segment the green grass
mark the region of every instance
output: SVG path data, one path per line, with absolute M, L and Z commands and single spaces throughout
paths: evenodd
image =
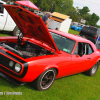
M 76 30 L 69 29 L 68 33 L 77 34 L 79 34 L 79 31 L 74 31 Z
M 11 92 L 22 92 L 22 95 L 0 95 L 0 100 L 100 100 L 100 68 L 99 68 L 95 76 L 91 77 L 87 76 L 83 74 L 82 73 L 70 76 L 55 80 L 54 84 L 52 86 L 49 90 L 43 91 L 39 91 L 35 90 L 31 87 L 31 83 L 28 83 L 22 86 L 18 86 L 12 83 L 1 77 L 0 78 L 0 92 L 2 92 L 6 94 L 6 93 Z M 76 31 L 74 31 L 70 29 L 69 32 L 69 33 L 72 32 L 74 34 L 79 33 Z
M 0 36 L 11 36 L 12 34 L 12 32 L 10 32 L 0 31 Z

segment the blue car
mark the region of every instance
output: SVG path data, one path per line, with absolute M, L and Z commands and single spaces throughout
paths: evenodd
M 82 28 L 82 26 L 80 25 L 72 25 L 70 28 L 76 31 L 80 31 Z

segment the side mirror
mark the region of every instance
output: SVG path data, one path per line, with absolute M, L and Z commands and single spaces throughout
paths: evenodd
M 78 54 L 81 58 L 83 55 L 83 46 L 81 42 L 78 47 Z
M 83 56 L 83 52 L 81 51 L 79 54 L 80 58 L 81 57 Z

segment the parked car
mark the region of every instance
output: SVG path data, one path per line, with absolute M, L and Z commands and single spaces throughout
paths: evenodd
M 4 5 L 4 6 L 18 26 L 22 31 L 24 35 L 24 37 L 15 37 L 11 36 L 7 37 L 0 37 L 0 75 L 10 81 L 19 85 L 22 85 L 28 82 L 31 82 L 33 87 L 38 90 L 43 91 L 41 90 L 46 90 L 50 88 L 54 81 L 56 79 L 70 75 L 83 72 L 88 75 L 91 76 L 95 75 L 99 66 L 100 58 L 100 53 L 92 42 L 88 40 L 78 36 L 55 30 L 51 30 L 51 29 L 48 30 L 41 18 L 41 17 L 25 9 L 20 6 L 8 5 Z M 63 87 L 63 82 L 62 85 Z
M 79 34 L 80 36 L 84 37 L 93 42 L 96 46 L 96 47 L 100 49 L 100 28 L 95 27 L 87 25 L 83 27 Z
M 12 18 L 3 6 L 3 4 L 5 4 L 7 3 L 2 0 L 0 0 L 0 31 L 12 31 L 13 35 L 14 36 L 18 36 L 19 34 L 20 33 L 21 33 L 21 31 L 18 27 L 17 25 L 16 27 L 16 25 Z M 32 7 L 30 6 L 31 9 L 33 6 L 34 9 L 38 9 L 37 8 L 33 3 Z M 20 4 L 18 2 L 22 3 L 21 2 L 23 3 L 23 1 L 17 1 L 17 4 L 15 5 Z M 30 1 L 26 3 L 32 4 L 30 2 Z M 9 2 L 8 4 L 14 4 L 10 2 Z M 25 3 L 24 2 L 24 4 L 25 4 Z M 34 6 L 35 6 L 35 7 L 34 8 Z M 22 35 L 23 34 L 21 34 L 21 35 Z
M 16 27 L 16 25 L 15 23 L 9 14 L 3 6 L 3 4 L 5 4 L 7 3 L 1 0 L 0 1 L 0 30 L 3 31 L 13 31 L 13 34 L 14 36 L 17 28 Z M 17 32 L 18 34 L 20 33 L 18 32 Z
M 34 10 L 34 13 L 38 15 L 42 18 L 44 16 L 43 12 L 42 12 L 38 10 Z
M 84 25 L 83 24 L 79 24 L 74 22 L 72 22 L 70 29 L 72 29 L 76 31 L 80 31 Z

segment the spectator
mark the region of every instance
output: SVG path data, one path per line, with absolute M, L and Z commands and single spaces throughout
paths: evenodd
M 46 20 L 51 19 L 49 18 L 53 16 L 49 13 L 45 14 L 47 15 L 44 15 L 42 19 L 47 27 L 49 26 L 49 22 Z
M 54 29 L 57 30 L 58 30 L 58 28 Z

